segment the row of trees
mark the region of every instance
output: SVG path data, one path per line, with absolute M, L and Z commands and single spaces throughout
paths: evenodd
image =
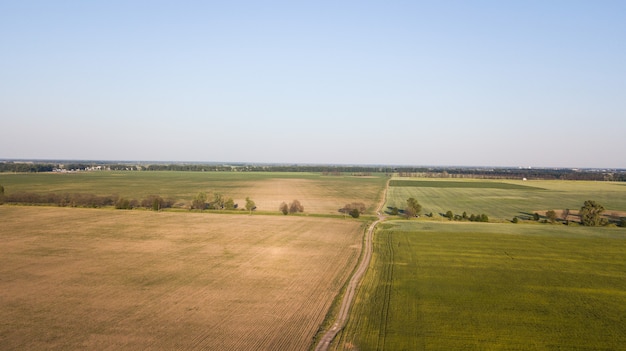
M 402 211 L 397 207 L 391 207 L 389 213 L 392 215 L 399 215 L 401 214 L 407 218 L 419 217 L 419 215 L 422 211 L 422 207 L 416 199 L 412 197 L 406 200 L 406 206 Z
M 174 200 L 168 199 L 164 199 L 158 195 L 149 195 L 145 198 L 140 200 L 124 198 L 117 195 L 99 195 L 88 193 L 58 193 L 40 194 L 25 192 L 17 192 L 2 197 L 2 200 L 7 203 L 35 205 L 55 205 L 61 207 L 82 207 L 97 208 L 109 206 L 113 206 L 118 209 L 148 208 L 158 210 L 174 206 Z
M 346 204 L 343 208 L 339 209 L 339 212 L 344 214 L 345 217 L 345 215 L 349 215 L 354 218 L 359 218 L 361 214 L 363 214 L 366 210 L 366 206 L 364 203 L 360 202 L 354 202 L 352 203 Z
M 191 209 L 198 209 L 202 211 L 207 209 L 220 210 L 234 210 L 239 208 L 238 204 L 234 202 L 234 200 L 219 193 L 215 193 L 213 197 L 213 201 L 207 201 L 207 194 L 203 192 L 199 192 L 192 201 L 191 205 Z M 255 202 L 248 197 L 246 197 L 245 209 L 251 213 L 253 211 L 257 209 Z
M 462 215 L 455 214 L 450 210 L 448 210 L 444 215 L 443 213 L 443 217 L 447 218 L 450 220 L 462 221 L 483 222 L 489 222 L 489 218 L 485 213 L 477 215 L 473 214 L 472 214 L 468 216 L 467 212 L 463 211 Z
M 279 211 L 283 213 L 283 215 L 299 213 L 304 211 L 304 208 L 298 199 L 294 200 L 289 204 L 282 202 L 279 207 Z

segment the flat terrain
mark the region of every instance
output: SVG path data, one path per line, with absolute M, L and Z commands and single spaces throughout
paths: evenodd
M 187 206 L 198 192 L 206 192 L 210 201 L 214 193 L 220 193 L 235 200 L 240 206 L 244 206 L 246 196 L 255 201 L 259 211 L 264 212 L 270 211 L 277 212 L 281 203 L 298 199 L 304 207 L 305 213 L 338 214 L 338 209 L 348 203 L 357 202 L 365 203 L 370 212 L 374 211 L 375 205 L 380 198 L 386 181 L 385 175 L 375 175 L 371 177 L 335 176 L 325 176 L 315 173 L 225 172 L 153 172 L 143 171 L 109 172 L 100 172 L 19 174 L 0 174 L 0 182 L 5 188 L 5 193 L 30 192 L 39 194 L 58 193 L 90 193 L 103 196 L 116 195 L 140 200 L 151 194 L 173 199 L 182 206 Z
M 626 343 L 626 234 L 623 228 L 598 228 L 545 225 L 530 225 L 428 222 L 404 220 L 385 222 L 375 236 L 373 257 L 370 269 L 364 278 L 346 328 L 339 334 L 331 349 L 339 350 L 623 350 Z
M 552 209 L 559 210 L 565 209 L 579 210 L 586 200 L 594 200 L 606 207 L 606 213 L 610 214 L 614 211 L 626 211 L 626 187 L 623 183 L 609 182 L 575 181 L 523 181 L 505 180 L 411 179 L 401 178 L 392 180 L 387 198 L 387 207 L 405 208 L 408 197 L 415 197 L 423 207 L 422 214 L 434 213 L 436 217 L 450 210 L 454 213 L 460 215 L 465 211 L 469 215 L 473 213 L 477 215 L 483 213 L 489 216 L 490 220 L 510 220 L 515 216 L 526 216 L 536 211 L 544 211 Z
M 305 350 L 309 347 L 334 298 L 346 280 L 360 253 L 363 231 L 362 222 L 350 220 L 283 216 L 235 215 L 43 207 L 0 206 L 0 308 L 0 350 L 78 350 L 196 349 L 229 350 Z

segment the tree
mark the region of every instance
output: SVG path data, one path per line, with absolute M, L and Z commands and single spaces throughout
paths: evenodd
M 604 225 L 607 223 L 606 219 L 601 216 L 604 211 L 604 207 L 595 201 L 591 200 L 588 200 L 584 202 L 579 213 L 581 220 L 581 224 L 588 226 L 595 226 Z
M 192 209 L 197 209 L 204 210 L 206 207 L 206 201 L 207 197 L 205 192 L 199 192 L 193 200 L 192 203 Z
M 256 207 L 255 202 L 248 197 L 246 197 L 246 203 L 245 208 L 249 211 L 250 215 L 251 213 Z
M 299 201 L 300 200 L 293 200 L 291 204 L 289 206 L 289 213 L 293 213 L 302 212 L 304 211 L 304 208 Z
M 235 204 L 233 199 L 231 198 L 229 198 L 225 200 L 223 204 L 223 208 L 228 210 L 232 210 L 236 208 L 237 206 L 237 204 Z
M 359 215 L 365 212 L 366 211 L 366 207 L 364 203 L 360 203 L 355 202 L 347 204 L 338 211 L 345 214 L 351 214 L 352 211 L 355 210 L 359 212 Z
M 160 211 L 160 210 L 162 206 L 163 199 L 160 197 L 156 197 L 153 199 L 152 206 L 152 210 L 155 211 Z
M 444 217 L 446 217 L 450 220 L 452 220 L 454 216 L 453 212 L 450 210 L 448 210 L 445 215 Z
M 512 220 L 512 223 L 518 223 L 519 222 L 518 217 L 514 217 Z
M 546 213 L 546 217 L 551 223 L 555 223 L 557 216 L 556 212 L 553 210 L 548 210 Z
M 1 184 L 0 187 L 0 196 L 4 196 L 4 188 Z
M 562 213 L 562 218 L 566 225 L 569 225 L 569 221 L 568 216 L 569 218 L 570 210 L 568 209 L 564 209 Z
M 393 215 L 397 215 L 399 214 L 399 210 L 398 207 L 392 207 L 391 210 L 390 214 Z
M 285 215 L 287 215 L 289 212 L 289 206 L 284 202 L 283 201 L 279 207 L 279 210 Z
M 354 218 L 359 218 L 360 214 L 359 210 L 357 208 L 355 208 L 353 209 L 348 213 Z
M 224 208 L 225 206 L 225 200 L 222 194 L 218 193 L 215 193 L 214 196 L 214 201 L 210 203 L 210 207 L 213 209 L 220 210 Z
M 415 198 L 411 197 L 412 198 L 407 199 L 407 206 L 405 209 L 405 215 L 409 218 L 417 216 L 421 212 L 422 208 L 422 207 L 419 203 Z
M 562 211 L 562 219 L 567 222 L 568 220 L 568 216 L 569 218 L 570 210 L 568 209 L 566 209 Z
M 116 201 L 115 208 L 118 209 L 132 209 L 131 205 L 130 200 L 124 198 L 120 198 Z
M 404 216 L 409 219 L 415 217 L 417 214 L 413 208 L 409 207 L 407 207 L 404 211 Z
M 533 215 L 533 219 L 536 221 L 539 221 L 540 217 L 538 213 L 535 212 Z

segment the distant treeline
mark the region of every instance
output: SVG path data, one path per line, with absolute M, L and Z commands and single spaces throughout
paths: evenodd
M 90 171 L 173 171 L 206 172 L 210 171 L 227 172 L 312 172 L 335 176 L 346 174 L 351 175 L 366 176 L 375 173 L 397 174 L 406 177 L 455 178 L 506 179 L 578 180 L 611 181 L 626 181 L 626 170 L 622 169 L 605 170 L 595 169 L 574 169 L 560 168 L 556 169 L 538 168 L 534 169 L 520 168 L 423 167 L 391 166 L 315 165 L 227 164 L 174 163 L 170 164 L 124 163 L 110 163 L 98 161 L 90 162 L 43 163 L 33 162 L 16 162 L 0 162 L 0 172 L 55 172 Z
M 0 203 L 31 205 L 55 205 L 61 207 L 82 207 L 97 208 L 109 206 L 114 206 L 119 209 L 147 208 L 159 210 L 165 208 L 171 208 L 174 204 L 174 200 L 164 199 L 157 195 L 150 195 L 141 200 L 133 199 L 128 199 L 114 195 L 100 195 L 85 193 L 58 193 L 40 194 L 25 192 L 19 192 L 3 196 L 0 200 Z

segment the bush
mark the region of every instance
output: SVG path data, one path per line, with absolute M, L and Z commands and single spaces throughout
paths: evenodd
M 293 200 L 293 201 L 289 206 L 289 213 L 293 213 L 302 212 L 304 211 L 304 207 L 302 205 L 299 201 L 300 200 Z
M 118 209 L 132 209 L 131 205 L 130 200 L 122 198 L 119 198 L 115 205 L 115 208 Z
M 284 202 L 283 201 L 279 207 L 279 211 L 280 211 L 285 215 L 287 215 L 289 212 L 289 206 Z
M 360 211 L 359 210 L 355 208 L 356 209 L 352 209 L 349 213 L 353 218 L 359 218 L 360 214 Z

